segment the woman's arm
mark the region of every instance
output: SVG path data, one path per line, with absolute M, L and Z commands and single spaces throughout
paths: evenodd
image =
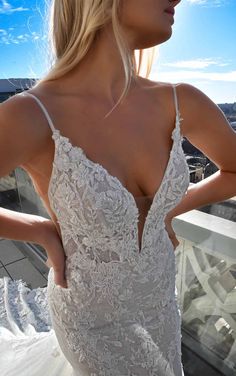
M 226 200 L 236 195 L 236 173 L 227 172 L 219 170 L 215 173 L 207 178 L 195 184 L 191 185 L 188 189 L 186 194 L 179 204 L 173 209 L 168 213 L 167 217 L 172 218 L 183 213 L 206 205 Z
M 43 141 L 42 133 L 32 120 L 33 116 L 29 116 L 28 102 L 24 98 L 16 97 L 12 97 L 0 105 L 0 177 L 6 176 L 17 167 L 26 164 L 36 155 L 40 156 L 40 149 L 39 140 Z M 55 283 L 65 287 L 67 286 L 64 275 L 65 257 L 63 246 L 54 224 L 51 220 L 40 216 L 22 213 L 2 208 L 0 208 L 0 237 L 8 239 L 30 242 L 41 245 L 46 250 L 48 257 L 47 266 L 53 266 Z
M 176 246 L 177 241 L 169 225 L 170 225 L 172 218 L 190 210 L 195 209 L 208 204 L 226 200 L 236 195 L 236 135 L 220 108 L 202 92 L 193 86 L 188 84 L 179 84 L 177 87 L 177 93 L 179 101 L 179 109 L 183 120 L 181 124 L 182 133 L 189 141 L 206 155 L 220 170 L 202 181 L 192 185 L 188 188 L 187 192 L 179 204 L 166 215 L 166 223 L 173 241 Z

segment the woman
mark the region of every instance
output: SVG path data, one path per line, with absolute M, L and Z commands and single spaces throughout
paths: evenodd
M 180 0 L 61 0 L 52 2 L 52 34 L 55 62 L 48 75 L 27 92 L 9 99 L 0 106 L 0 143 L 1 177 L 19 165 L 27 171 L 52 220 L 2 209 L 0 213 L 1 226 L 0 237 L 39 243 L 47 250 L 49 270 L 47 295 L 52 323 L 59 345 L 75 375 L 118 376 L 184 375 L 181 360 L 181 321 L 175 286 L 175 259 L 174 250 L 178 244 L 171 222 L 174 216 L 209 203 L 226 199 L 236 194 L 236 160 L 235 155 L 236 137 L 220 109 L 203 93 L 191 85 L 153 82 L 139 75 L 134 52 L 153 47 L 171 38 L 174 10 Z M 219 168 L 219 172 L 189 188 L 189 174 L 181 143 L 183 135 L 204 152 Z

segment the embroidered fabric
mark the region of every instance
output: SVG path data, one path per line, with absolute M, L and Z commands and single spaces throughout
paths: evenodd
M 54 126 L 48 113 L 39 99 L 28 92 L 23 95 L 32 95 L 44 112 L 50 125 L 55 146 L 53 166 L 48 192 L 51 207 L 55 214 L 61 231 L 63 244 L 66 255 L 66 276 L 68 283 L 68 289 L 55 285 L 53 271 L 51 267 L 48 278 L 47 297 L 52 325 L 62 352 L 72 366 L 75 376 L 180 376 L 184 374 L 181 359 L 181 316 L 177 300 L 177 291 L 175 283 L 176 269 L 174 249 L 165 227 L 165 216 L 183 197 L 189 185 L 189 174 L 187 162 L 182 148 L 181 119 L 179 113 L 175 86 L 173 86 L 176 112 L 175 126 L 172 133 L 172 146 L 167 166 L 160 185 L 155 194 L 144 224 L 140 246 L 138 232 L 139 211 L 134 197 L 115 176 L 111 175 L 103 166 L 89 159 L 81 147 L 73 145 L 68 137 L 62 135 Z
M 40 376 L 44 375 L 57 376 L 73 376 L 73 370 L 70 364 L 64 356 L 59 345 L 54 331 L 51 325 L 47 299 L 47 288 L 39 288 L 31 290 L 23 280 L 16 280 L 12 281 L 9 277 L 4 277 L 0 279 L 0 372 L 1 376 Z

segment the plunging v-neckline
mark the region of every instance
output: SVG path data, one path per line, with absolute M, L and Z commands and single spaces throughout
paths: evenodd
M 157 189 L 154 194 L 152 202 L 148 210 L 147 214 L 145 218 L 142 232 L 139 241 L 139 231 L 138 226 L 139 222 L 140 212 L 136 202 L 135 197 L 124 185 L 119 178 L 109 172 L 103 165 L 88 158 L 85 152 L 82 147 L 72 144 L 71 140 L 67 137 L 61 134 L 60 130 L 55 128 L 52 131 L 52 139 L 56 132 L 59 138 L 64 140 L 71 148 L 75 150 L 79 150 L 85 159 L 93 166 L 100 168 L 106 175 L 110 179 L 116 182 L 118 185 L 126 194 L 131 200 L 131 201 L 134 206 L 136 214 L 136 228 L 135 228 L 138 253 L 141 254 L 144 246 L 144 240 L 148 221 L 155 202 L 160 193 L 169 170 L 171 164 L 173 152 L 175 144 L 177 138 L 173 136 L 179 129 L 179 119 L 177 114 L 176 116 L 175 125 L 172 131 L 171 135 L 171 139 L 173 140 L 165 170 L 164 170 L 161 181 Z M 51 190 L 52 180 L 54 173 L 54 167 L 57 154 L 56 146 L 58 145 L 54 141 L 54 152 L 53 165 L 48 187 L 48 198 Z

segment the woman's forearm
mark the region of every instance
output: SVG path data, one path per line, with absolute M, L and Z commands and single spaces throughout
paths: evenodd
M 17 212 L 11 210 L 0 208 L 0 237 L 7 239 L 39 244 L 45 249 L 48 257 L 46 264 L 49 268 L 53 266 L 54 272 L 54 282 L 64 288 L 68 288 L 65 276 L 65 255 L 64 248 L 53 221 L 43 217 Z
M 43 244 L 44 238 L 44 233 L 43 235 L 44 228 L 43 223 L 50 220 L 46 218 L 40 216 L 22 213 L 2 208 L 0 208 L 0 238 L 29 242 L 35 243 L 41 245 Z
M 167 214 L 167 218 L 172 218 L 176 216 L 191 210 L 210 204 L 222 201 L 231 198 L 236 195 L 236 173 L 222 171 L 220 170 L 215 173 L 207 178 L 197 183 L 192 185 L 188 188 L 187 192 L 179 204 Z

